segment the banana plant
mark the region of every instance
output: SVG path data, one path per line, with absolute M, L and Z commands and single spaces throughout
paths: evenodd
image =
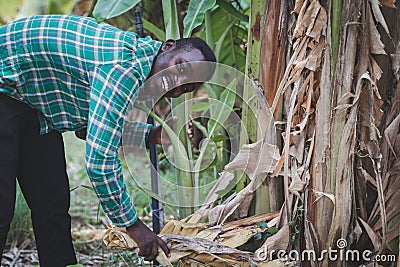
M 180 197 L 179 199 L 189 197 L 192 201 L 192 207 L 180 207 L 181 216 L 187 216 L 194 212 L 194 206 L 199 204 L 198 199 L 199 194 L 198 190 L 198 177 L 195 166 L 190 165 L 189 173 L 188 171 L 177 170 L 177 182 L 181 189 L 181 191 L 186 191 L 179 193 Z M 185 131 L 180 131 L 181 128 L 187 130 L 190 113 L 189 105 L 190 105 L 191 94 L 171 100 L 171 109 L 177 114 L 184 114 L 184 116 L 179 116 L 176 124 L 175 131 L 176 132 L 187 149 L 186 155 L 192 163 L 193 161 L 193 155 L 192 148 Z M 198 26 L 202 24 L 205 15 L 207 11 L 215 6 L 217 0 L 192 0 L 189 4 L 188 11 L 183 22 L 184 31 L 183 36 L 186 37 L 190 37 L 194 29 Z M 176 4 L 175 0 L 163 0 L 164 20 L 166 28 L 166 38 L 177 39 L 180 35 L 178 31 L 178 22 L 176 14 Z M 195 190 L 188 190 L 191 186 Z M 179 151 L 175 151 L 174 154 L 179 153 Z M 188 194 L 188 191 L 192 191 Z
M 194 172 L 194 176 L 195 184 L 199 185 L 199 180 L 200 170 L 204 155 L 209 148 L 210 141 L 218 141 L 212 138 L 215 134 L 221 127 L 220 123 L 222 123 L 226 121 L 233 110 L 234 105 L 236 97 L 235 89 L 236 80 L 233 80 L 228 86 L 221 94 L 221 99 L 215 99 L 209 98 L 209 105 L 207 108 L 215 110 L 212 112 L 207 125 L 207 130 L 201 127 L 201 125 L 197 124 L 196 125 L 202 132 L 206 137 L 200 149 L 199 157 L 197 159 L 193 170 Z
M 224 0 L 190 0 L 188 10 L 183 22 L 183 37 L 190 37 L 196 29 L 195 35 L 200 36 L 205 32 L 207 41 L 214 50 L 219 62 L 227 63 L 234 66 L 244 66 L 245 58 L 244 53 L 237 44 L 238 40 L 235 36 L 245 36 L 247 19 L 246 11 L 236 9 L 230 1 Z M 200 152 L 195 162 L 191 144 L 186 134 L 189 118 L 192 117 L 190 105 L 191 94 L 171 100 L 172 115 L 179 115 L 173 131 L 169 130 L 166 131 L 173 143 L 173 156 L 175 160 L 176 171 L 176 180 L 178 187 L 178 201 L 180 217 L 184 217 L 193 213 L 195 204 L 199 204 L 199 194 L 198 190 L 200 169 L 206 153 L 207 141 L 203 142 Z M 209 112 L 210 118 L 207 128 L 203 127 L 203 134 L 213 140 L 221 139 L 221 130 L 217 122 L 223 122 L 232 110 L 236 97 L 232 90 L 225 89 L 224 91 L 206 85 L 205 87 L 211 101 L 204 107 Z M 162 0 L 165 27 L 164 31 L 144 19 L 144 27 L 160 40 L 177 39 L 181 37 L 179 30 L 177 9 L 175 0 Z M 114 0 L 110 1 L 98 0 L 93 15 L 99 20 L 108 19 L 121 14 L 132 8 L 140 1 L 136 0 Z M 229 110 L 228 114 L 221 114 L 221 110 Z M 246 7 L 246 1 L 241 0 L 241 5 Z M 217 173 L 215 167 L 213 172 Z
M 174 126 L 174 132 L 179 138 L 175 141 L 182 145 L 179 150 L 174 147 L 173 154 L 175 161 L 181 160 L 189 162 L 191 153 L 190 153 L 189 149 L 191 149 L 190 143 L 185 133 L 182 129 L 186 129 L 186 124 L 188 116 L 188 109 L 185 103 L 186 96 L 181 96 L 178 98 L 171 100 L 171 105 L 172 115 L 178 118 L 176 123 Z M 175 168 L 176 176 L 176 183 L 178 187 L 178 199 L 179 213 L 181 217 L 185 217 L 193 213 L 194 201 L 194 187 L 191 170 L 192 169 L 190 163 L 184 168 Z M 176 0 L 163 0 L 162 2 L 164 17 L 164 22 L 166 35 L 166 39 L 179 39 L 180 37 L 176 4 Z
M 235 68 L 243 72 L 246 60 L 245 41 L 248 37 L 247 35 L 249 6 L 247 1 L 241 1 L 241 7 L 240 12 L 230 1 L 222 0 L 217 0 L 215 7 L 207 11 L 205 17 L 205 26 L 196 33 L 196 35 L 206 40 L 210 47 L 214 49 L 218 62 Z

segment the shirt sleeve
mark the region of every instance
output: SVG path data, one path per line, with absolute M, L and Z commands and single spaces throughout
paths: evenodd
M 95 70 L 91 79 L 91 86 L 87 137 L 86 148 L 86 168 L 92 184 L 103 209 L 113 223 L 118 227 L 127 227 L 135 223 L 138 216 L 131 199 L 128 193 L 123 179 L 121 162 L 118 157 L 118 149 L 121 143 L 121 139 L 125 118 L 130 101 L 136 98 L 139 86 L 140 76 L 133 68 L 125 68 L 119 65 L 107 65 L 99 67 Z
M 153 125 L 142 122 L 125 122 L 124 127 L 124 129 L 122 139 L 122 145 L 125 146 L 134 146 L 143 148 L 146 147 L 148 136 Z

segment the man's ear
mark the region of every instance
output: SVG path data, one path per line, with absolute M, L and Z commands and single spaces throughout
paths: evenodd
M 164 52 L 175 48 L 175 42 L 176 44 L 175 40 L 169 39 L 163 43 L 161 49 L 162 52 Z

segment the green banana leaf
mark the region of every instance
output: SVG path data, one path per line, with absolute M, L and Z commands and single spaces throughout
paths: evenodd
M 149 21 L 143 18 L 143 26 L 145 30 L 151 33 L 160 41 L 164 41 L 166 40 L 166 36 L 165 32 Z
M 208 126 L 209 136 L 213 136 L 213 134 L 217 132 L 218 128 L 222 126 L 218 125 L 225 122 L 233 110 L 234 105 L 236 97 L 236 94 L 234 88 L 235 81 L 234 79 L 222 93 L 219 101 L 215 101 L 211 107 L 212 113 L 211 111 L 211 116 L 208 122 Z
M 184 26 L 184 37 L 190 37 L 193 30 L 193 29 L 202 24 L 204 18 L 205 12 L 215 6 L 216 2 L 216 0 L 192 0 L 189 2 L 189 6 L 187 14 L 185 17 L 183 22 Z
M 166 35 L 166 39 L 173 39 L 175 40 L 180 38 L 180 36 L 178 24 L 178 20 L 176 4 L 175 0 L 162 0 L 163 13 L 164 19 L 165 31 Z
M 227 12 L 231 15 L 243 22 L 248 23 L 249 21 L 249 16 L 239 11 L 234 7 L 233 7 L 231 3 L 225 0 L 216 0 L 216 3 Z
M 120 15 L 126 12 L 131 9 L 137 4 L 141 1 L 139 0 L 98 0 L 96 5 L 93 11 L 93 15 L 96 19 L 96 20 L 100 22 Z

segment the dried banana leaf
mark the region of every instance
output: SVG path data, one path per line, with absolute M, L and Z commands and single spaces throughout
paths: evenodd
M 184 219 L 181 221 L 172 220 L 167 223 L 160 236 L 169 246 L 172 256 L 168 259 L 160 249 L 157 259 L 163 266 L 170 266 L 174 263 L 180 262 L 182 266 L 254 266 L 248 263 L 254 262 L 254 254 L 250 252 L 238 250 L 237 247 L 244 244 L 256 234 L 266 230 L 259 227 L 257 223 L 270 221 L 278 216 L 280 212 L 273 212 L 259 215 L 228 223 L 221 225 L 213 225 L 201 223 L 193 223 L 198 220 L 198 216 Z M 133 250 L 137 249 L 137 245 L 127 234 L 125 230 L 110 226 L 106 232 L 103 241 L 107 246 L 116 248 Z M 273 266 L 283 266 L 281 265 L 270 265 Z

